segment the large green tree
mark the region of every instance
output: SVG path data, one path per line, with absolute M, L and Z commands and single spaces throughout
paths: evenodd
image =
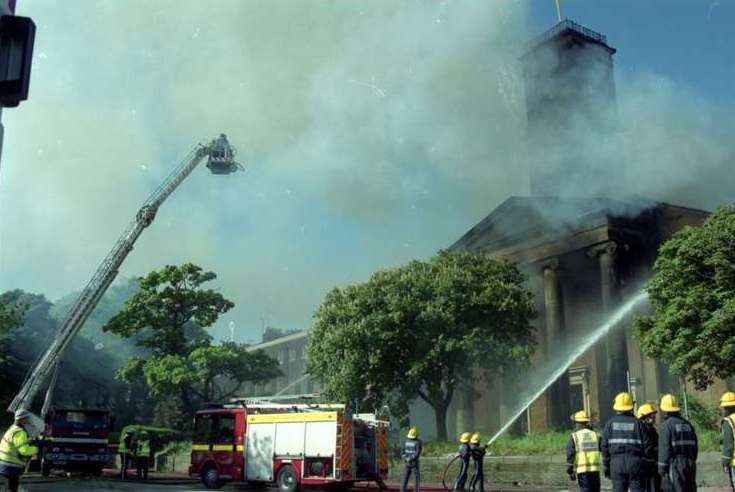
M 5 335 L 15 328 L 22 326 L 23 322 L 23 308 L 11 303 L 0 301 L 0 337 Z
M 204 329 L 214 324 L 220 315 L 231 309 L 234 304 L 216 291 L 204 288 L 203 284 L 217 278 L 213 272 L 204 272 L 198 265 L 184 264 L 180 266 L 167 266 L 140 279 L 138 291 L 127 300 L 122 310 L 105 325 L 104 330 L 125 337 L 134 337 L 137 345 L 148 350 L 150 356 L 132 356 L 118 372 L 118 377 L 128 382 L 144 382 L 153 397 L 160 401 L 170 398 L 179 398 L 185 412 L 192 413 L 203 402 L 226 398 L 234 394 L 244 381 L 261 383 L 279 375 L 278 363 L 261 352 L 250 352 L 242 345 L 231 343 L 213 345 L 211 338 Z
M 716 378 L 725 378 L 735 374 L 735 207 L 719 208 L 699 227 L 685 227 L 661 247 L 653 268 L 653 275 L 645 287 L 654 310 L 652 315 L 640 318 L 635 322 L 642 349 L 646 355 L 667 361 L 673 373 L 687 376 L 700 388 L 705 388 Z
M 524 278 L 514 264 L 478 255 L 441 251 L 428 261 L 413 261 L 404 266 L 374 273 L 367 282 L 331 290 L 315 312 L 315 324 L 310 338 L 308 371 L 324 382 L 326 397 L 349 401 L 362 400 L 375 407 L 387 404 L 395 417 L 406 417 L 410 400 L 421 398 L 434 409 L 438 439 L 447 439 L 446 414 L 458 384 L 470 382 L 477 368 L 497 370 L 516 364 L 528 362 L 533 350 L 531 319 L 536 315 L 531 294 L 523 286 Z

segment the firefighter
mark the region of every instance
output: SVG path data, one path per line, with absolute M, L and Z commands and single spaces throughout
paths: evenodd
M 469 445 L 471 435 L 469 432 L 465 432 L 460 435 L 459 443 L 460 443 L 458 454 L 460 465 L 460 469 L 457 477 L 454 483 L 453 492 L 457 492 L 464 491 L 467 479 L 469 464 L 471 453 Z
M 470 437 L 470 452 L 474 467 L 469 487 L 472 492 L 484 492 L 484 479 L 483 462 L 486 451 L 485 447 L 480 445 L 480 434 L 476 432 Z
M 600 440 L 597 432 L 592 429 L 589 416 L 586 411 L 580 410 L 572 415 L 571 419 L 575 424 L 575 430 L 571 435 L 566 448 L 567 466 L 567 473 L 570 480 L 577 481 L 580 492 L 600 492 L 600 480 L 601 457 L 600 448 Z
M 604 428 L 601 439 L 601 447 L 604 476 L 612 480 L 613 492 L 624 492 L 629 490 L 633 492 L 645 492 L 644 460 L 645 456 L 649 455 L 653 446 L 643 428 L 643 424 L 637 420 L 633 414 L 634 403 L 629 392 L 618 393 L 614 400 L 613 409 L 617 414 L 608 420 Z
M 118 449 L 121 461 L 121 465 L 120 480 L 127 480 L 127 471 L 132 460 L 133 442 L 133 433 L 130 429 L 124 432 L 120 442 Z
M 418 437 L 418 431 L 416 427 L 411 427 L 408 432 L 403 451 L 404 467 L 402 487 L 400 492 L 406 492 L 412 472 L 414 476 L 414 492 L 419 492 L 420 482 L 420 458 L 422 450 L 422 445 L 421 441 Z
M 723 441 L 723 446 L 722 465 L 723 469 L 728 476 L 732 490 L 735 492 L 735 392 L 728 391 L 723 394 L 720 399 L 720 406 L 723 417 L 722 425 Z
M 38 448 L 29 443 L 29 437 L 25 428 L 30 417 L 30 412 L 21 409 L 15 412 L 14 417 L 14 424 L 10 426 L 3 436 L 0 442 L 0 475 L 4 476 L 7 480 L 8 490 L 14 492 L 18 490 L 21 476 L 29 459 L 34 455 L 38 453 Z
M 680 408 L 674 395 L 666 394 L 661 398 L 660 410 L 666 414 L 660 429 L 658 463 L 659 474 L 663 477 L 664 489 L 673 492 L 685 492 L 696 491 L 696 463 L 698 451 L 697 435 L 692 425 L 680 415 Z
M 142 431 L 137 439 L 136 450 L 136 459 L 137 477 L 138 479 L 147 480 L 148 476 L 150 455 L 151 448 L 147 431 Z
M 659 437 L 655 425 L 656 421 L 657 411 L 653 403 L 644 403 L 638 409 L 635 416 L 643 423 L 643 427 L 652 445 L 645 457 L 644 469 L 645 473 L 645 478 L 647 486 L 646 490 L 650 492 L 659 492 L 661 489 L 661 478 L 658 474 L 656 465 L 658 457 L 658 441 Z

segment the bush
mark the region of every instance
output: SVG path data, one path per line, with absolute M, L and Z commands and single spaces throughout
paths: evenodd
M 692 395 L 687 394 L 688 419 L 699 432 L 707 430 L 712 431 L 719 431 L 721 418 L 717 408 L 708 406 Z M 677 398 L 683 410 L 683 395 L 679 394 Z

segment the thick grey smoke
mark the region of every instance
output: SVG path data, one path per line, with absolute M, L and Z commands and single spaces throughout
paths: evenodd
M 517 60 L 530 36 L 525 2 L 477 2 L 143 1 L 77 1 L 72 5 L 25 0 L 19 13 L 33 16 L 39 27 L 30 100 L 19 109 L 3 113 L 6 135 L 0 191 L 0 289 L 18 287 L 56 297 L 81 287 L 150 191 L 195 143 L 227 132 L 249 171 L 238 176 L 212 177 L 199 169 L 169 200 L 120 273 L 139 276 L 166 263 L 192 261 L 219 273 L 218 287 L 238 305 L 222 322 L 222 335 L 234 320 L 242 338 L 256 338 L 261 320 L 286 328 L 304 328 L 324 292 L 335 284 L 364 280 L 373 270 L 429 255 L 452 242 L 511 194 L 527 194 L 524 94 Z M 701 96 L 680 88 L 658 74 L 618 79 L 618 103 L 628 165 L 621 158 L 619 165 L 635 175 L 631 193 L 707 208 L 730 197 L 732 138 Z M 620 145 L 595 151 L 620 156 Z

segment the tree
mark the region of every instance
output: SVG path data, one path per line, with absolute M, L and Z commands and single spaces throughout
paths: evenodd
M 22 307 L 0 300 L 0 336 L 3 336 L 7 334 L 15 328 L 22 326 L 23 322 L 22 316 L 24 311 Z
M 180 266 L 167 266 L 140 279 L 138 291 L 127 300 L 122 310 L 105 325 L 104 330 L 125 337 L 134 337 L 138 346 L 149 350 L 149 356 L 132 356 L 118 372 L 119 379 L 131 382 L 144 381 L 151 395 L 159 401 L 178 396 L 185 412 L 192 414 L 201 402 L 226 398 L 234 394 L 243 382 L 250 381 L 259 383 L 280 375 L 277 362 L 261 352 L 249 353 L 245 346 L 233 343 L 213 345 L 211 338 L 204 329 L 214 324 L 220 315 L 230 310 L 235 305 L 213 289 L 204 289 L 201 285 L 217 278 L 213 272 L 203 272 L 200 266 L 185 264 Z M 157 405 L 168 412 L 177 405 Z
M 685 227 L 661 247 L 653 268 L 653 275 L 645 287 L 654 310 L 653 314 L 636 320 L 637 333 L 644 353 L 651 357 L 664 359 L 674 374 L 688 375 L 698 388 L 704 389 L 716 378 L 725 378 L 735 374 L 735 207 L 719 208 L 700 227 Z
M 472 381 L 475 368 L 496 369 L 529 362 L 533 349 L 531 319 L 536 316 L 531 294 L 523 287 L 524 277 L 513 264 L 467 253 L 440 252 L 428 261 L 413 261 L 402 267 L 374 273 L 367 282 L 331 290 L 315 312 L 315 324 L 310 338 L 308 372 L 323 381 L 327 397 L 349 401 L 366 400 L 375 407 L 386 403 L 394 416 L 405 418 L 410 400 L 421 398 L 434 408 L 438 439 L 446 439 L 446 413 L 459 383 Z

